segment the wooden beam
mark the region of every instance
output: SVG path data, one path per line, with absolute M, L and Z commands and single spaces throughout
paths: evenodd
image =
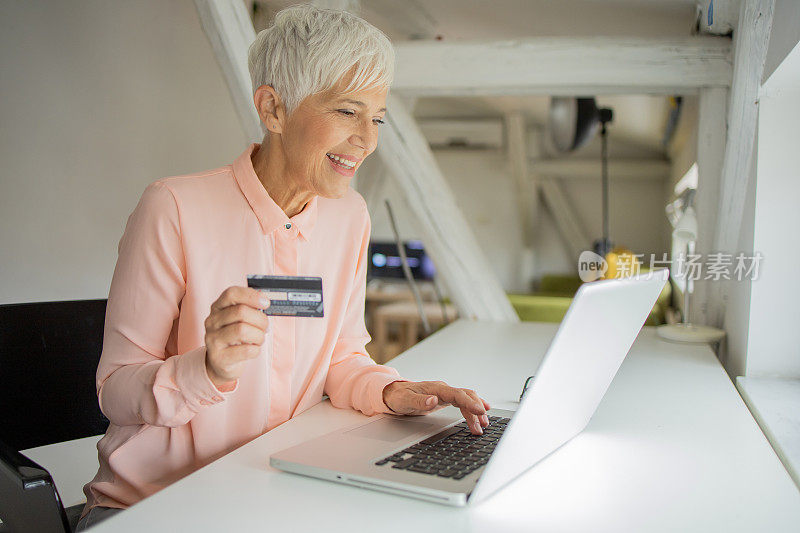
M 706 258 L 715 251 L 713 247 L 714 233 L 717 219 L 718 197 L 725 149 L 728 90 L 724 88 L 707 88 L 701 90 L 699 99 L 697 145 L 698 187 L 694 200 L 698 222 L 698 235 L 695 252 Z M 692 322 L 699 324 L 708 324 L 708 305 L 710 285 L 720 282 L 700 279 L 694 282 L 694 293 L 690 301 Z
M 253 101 L 252 83 L 248 68 L 247 54 L 249 46 L 255 39 L 255 30 L 243 0 L 194 0 L 204 30 L 211 44 L 231 94 L 233 103 L 247 138 L 252 142 L 259 142 L 265 137 Z
M 527 139 L 527 127 L 524 114 L 520 112 L 514 112 L 506 115 L 505 124 L 507 149 L 512 179 L 515 189 L 518 210 L 522 228 L 523 242 L 524 248 L 532 248 L 534 244 L 533 236 L 534 232 L 533 221 L 536 220 L 537 196 L 538 191 L 533 187 L 528 170 Z
M 427 141 L 412 117 L 397 96 L 390 94 L 387 103 L 387 126 L 383 128 L 377 152 L 395 180 L 398 189 L 402 191 L 407 206 L 416 218 L 425 246 L 462 317 L 483 320 L 515 322 L 519 320 L 491 266 L 484 255 L 457 205 L 453 194 L 439 168 Z
M 539 182 L 543 197 L 555 221 L 569 256 L 573 269 L 577 270 L 578 259 L 582 251 L 593 249 L 590 240 L 578 222 L 577 212 L 573 209 L 557 178 L 550 176 L 541 176 Z
M 573 95 L 584 94 L 684 94 L 696 92 L 699 87 L 730 85 L 732 76 L 730 39 L 719 37 L 694 37 L 681 39 L 593 38 L 580 38 L 545 37 L 525 40 L 488 42 L 404 42 L 396 44 L 397 63 L 393 90 L 417 96 L 438 96 L 521 94 Z
M 531 171 L 540 174 L 567 179 L 584 179 L 601 180 L 601 159 L 581 159 L 567 158 L 565 159 L 548 159 L 530 160 Z M 660 180 L 667 179 L 670 174 L 670 165 L 668 161 L 660 159 L 610 159 L 609 164 L 609 177 L 610 181 L 623 180 Z
M 733 81 L 728 109 L 728 130 L 720 184 L 717 222 L 714 235 L 713 250 L 724 253 L 735 253 L 738 243 L 743 214 L 745 198 L 748 187 L 757 124 L 758 96 L 771 31 L 775 0 L 743 0 L 737 29 L 734 35 L 735 45 L 735 60 Z M 713 286 L 709 300 L 709 323 L 719 328 L 723 324 L 728 283 L 716 282 Z

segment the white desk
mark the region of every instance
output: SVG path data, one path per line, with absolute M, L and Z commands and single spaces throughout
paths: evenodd
M 644 329 L 587 430 L 489 500 L 475 507 L 452 508 L 284 473 L 268 468 L 269 454 L 310 437 L 363 421 L 363 416 L 353 411 L 335 409 L 325 402 L 96 527 L 96 533 L 156 531 L 395 531 L 405 533 L 412 531 L 670 531 L 796 531 L 800 520 L 800 494 L 711 351 L 704 347 L 683 347 L 658 340 L 653 329 Z M 454 323 L 391 362 L 405 376 L 412 379 L 443 379 L 454 385 L 473 387 L 497 408 L 517 399 L 525 377 L 536 367 L 557 327 L 553 324 L 498 324 L 461 321 Z
M 86 503 L 86 498 L 82 490 L 84 485 L 94 477 L 98 468 L 97 442 L 101 439 L 103 435 L 98 435 L 24 450 L 20 452 L 49 471 L 65 507 Z

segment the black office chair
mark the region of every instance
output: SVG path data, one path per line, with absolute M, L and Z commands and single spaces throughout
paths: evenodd
M 25 483 L 37 487 L 36 480 L 50 475 L 45 470 L 20 454 L 20 450 L 101 434 L 106 431 L 109 422 L 101 413 L 96 396 L 95 377 L 102 348 L 103 328 L 105 318 L 106 300 L 91 300 L 0 305 L 0 378 L 2 382 L 0 401 L 0 440 L 6 444 L 1 454 L 3 475 L 0 480 L 3 497 L 0 501 L 0 520 L 13 514 L 20 516 L 19 502 L 30 502 L 31 508 L 41 505 L 33 494 L 24 490 Z M 83 506 L 76 506 L 65 510 L 72 528 Z M 39 523 L 31 524 L 30 530 L 42 530 Z

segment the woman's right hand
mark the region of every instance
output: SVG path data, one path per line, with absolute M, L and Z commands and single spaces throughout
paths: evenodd
M 259 356 L 261 346 L 269 329 L 269 318 L 261 310 L 269 307 L 269 300 L 257 289 L 238 286 L 231 286 L 223 291 L 219 298 L 211 306 L 211 311 L 205 322 L 206 368 L 209 377 L 216 387 L 221 390 L 240 377 L 245 362 Z

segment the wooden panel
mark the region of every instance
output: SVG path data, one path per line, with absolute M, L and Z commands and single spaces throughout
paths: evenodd
M 730 51 L 730 39 L 721 37 L 695 37 L 672 40 L 598 37 L 594 38 L 542 38 L 514 41 L 482 42 L 405 42 L 396 44 L 397 66 L 393 87 L 394 91 L 421 96 L 444 95 L 557 94 L 686 94 L 707 86 L 730 86 L 732 74 Z

